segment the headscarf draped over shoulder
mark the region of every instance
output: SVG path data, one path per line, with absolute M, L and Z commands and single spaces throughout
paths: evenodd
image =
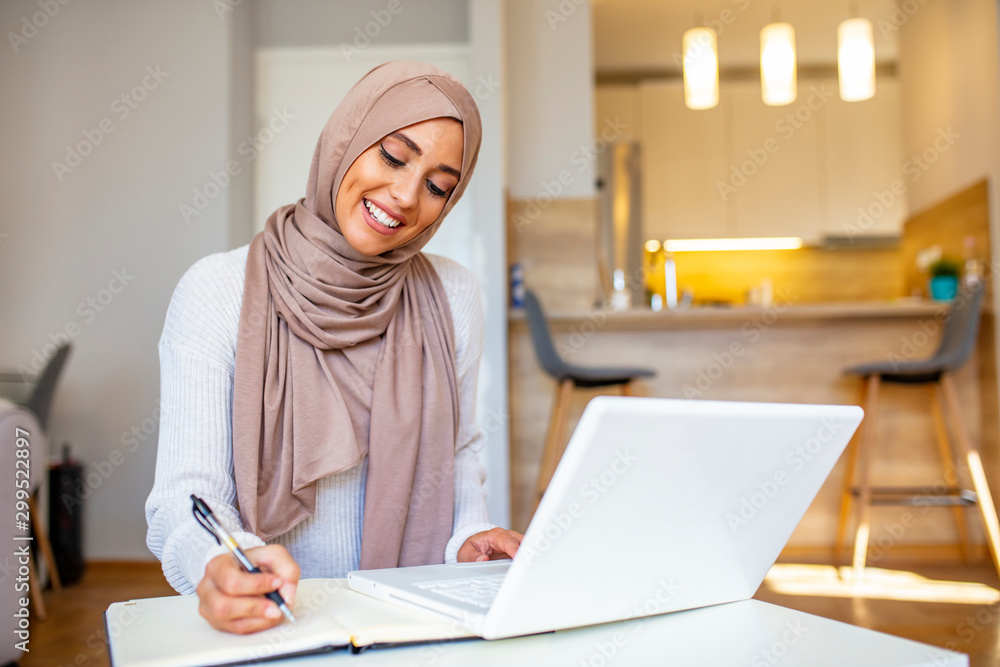
M 415 62 L 391 62 L 372 69 L 351 89 L 326 123 L 315 149 L 305 198 L 276 210 L 250 245 L 238 333 L 233 398 L 233 458 L 239 508 L 245 528 L 269 541 L 315 513 L 317 480 L 355 467 L 368 457 L 360 567 L 367 569 L 442 562 L 453 521 L 453 466 L 459 416 L 454 330 L 445 291 L 430 262 L 420 251 L 464 192 L 475 165 L 481 140 L 481 120 L 473 98 L 457 79 L 437 67 Z M 408 243 L 375 257 L 358 253 L 342 236 L 335 214 L 336 197 L 345 173 L 361 153 L 392 132 L 440 116 L 460 120 L 464 135 L 461 176 L 439 218 Z

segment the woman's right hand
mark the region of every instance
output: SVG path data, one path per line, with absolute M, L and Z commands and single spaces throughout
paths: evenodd
M 215 629 L 238 634 L 253 633 L 273 627 L 281 623 L 283 616 L 276 604 L 264 595 L 277 589 L 290 608 L 293 603 L 301 569 L 282 545 L 267 545 L 246 550 L 247 557 L 264 572 L 255 574 L 247 573 L 229 552 L 215 557 L 207 564 L 204 576 L 196 589 L 200 599 L 199 612 Z

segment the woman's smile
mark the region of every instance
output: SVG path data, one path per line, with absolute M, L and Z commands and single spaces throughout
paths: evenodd
M 405 217 L 392 211 L 387 207 L 382 206 L 371 200 L 363 197 L 362 202 L 363 214 L 370 227 L 371 227 L 377 232 L 388 236 L 392 235 L 398 231 L 406 224 Z

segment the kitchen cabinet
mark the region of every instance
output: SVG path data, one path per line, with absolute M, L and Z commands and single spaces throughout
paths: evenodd
M 777 107 L 762 103 L 759 81 L 728 82 L 723 88 L 720 102 L 728 113 L 732 139 L 727 155 L 726 182 L 718 185 L 734 212 L 733 237 L 774 237 L 797 236 L 814 240 L 820 235 L 820 173 L 817 147 L 818 123 L 816 106 L 823 109 L 817 94 L 805 81 L 800 81 L 797 100 L 791 104 Z
M 639 86 L 639 130 L 641 147 L 643 219 L 644 237 L 660 240 L 671 238 L 708 238 L 729 236 L 727 205 L 717 191 L 716 182 L 724 177 L 726 166 L 726 125 L 723 111 L 720 107 L 695 112 L 684 105 L 683 85 L 681 81 L 644 83 Z
M 794 236 L 816 243 L 828 235 L 854 239 L 899 234 L 907 214 L 901 140 L 899 86 L 894 77 L 879 76 L 875 98 L 862 102 L 845 103 L 839 97 L 836 77 L 799 79 L 797 100 L 788 106 L 770 107 L 761 102 L 759 80 L 722 81 L 719 106 L 709 110 L 693 111 L 684 106 L 682 80 L 649 81 L 633 86 L 597 87 L 597 129 L 617 119 L 627 125 L 622 138 L 637 139 L 642 147 L 643 236 L 651 239 Z
M 875 97 L 861 102 L 844 102 L 837 95 L 824 106 L 822 119 L 823 131 L 820 148 L 825 160 L 826 182 L 824 230 L 826 234 L 857 240 L 863 237 L 893 235 L 899 234 L 908 213 L 902 169 L 903 161 L 901 114 L 899 84 L 894 78 L 879 77 Z

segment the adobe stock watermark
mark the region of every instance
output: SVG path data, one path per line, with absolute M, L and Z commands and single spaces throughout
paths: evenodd
M 937 312 L 933 317 L 920 320 L 917 325 L 917 329 L 907 336 L 901 336 L 899 351 L 887 353 L 887 359 L 891 365 L 893 371 L 898 371 L 901 366 L 917 358 L 928 356 L 924 350 L 932 344 L 936 344 L 936 336 L 951 319 L 954 314 L 961 312 L 968 304 L 971 295 L 961 290 L 953 301 L 948 309 Z M 985 281 L 992 273 L 991 271 L 982 277 Z
M 354 36 L 351 44 L 342 41 L 339 45 L 341 53 L 349 64 L 355 58 L 361 55 L 362 51 L 368 47 L 381 35 L 382 31 L 392 23 L 393 19 L 405 10 L 402 0 L 389 0 L 383 8 L 370 10 L 369 14 L 372 18 L 361 26 L 355 25 L 354 30 Z
M 670 604 L 684 588 L 672 577 L 662 577 L 656 582 L 657 587 L 653 594 L 642 603 L 637 605 L 633 608 L 629 617 L 623 622 L 623 626 L 633 635 L 642 630 L 646 623 L 647 618 L 667 611 Z M 623 646 L 625 642 L 615 642 L 619 648 Z M 593 664 L 593 667 L 602 667 L 597 664 Z
M 945 128 L 937 128 L 937 135 L 931 145 L 917 155 L 913 155 L 901 165 L 901 171 L 905 178 L 894 179 L 885 190 L 873 190 L 873 200 L 866 206 L 858 207 L 856 220 L 844 225 L 843 229 L 850 242 L 854 244 L 854 239 L 865 234 L 892 206 L 895 202 L 907 192 L 907 180 L 911 183 L 917 182 L 955 143 L 961 136 L 949 126 Z
M 101 461 L 91 461 L 88 470 L 72 493 L 63 492 L 59 500 L 72 515 L 78 507 L 82 507 L 84 501 L 89 497 L 125 463 L 128 456 L 136 452 L 157 430 L 160 420 L 160 406 L 158 403 L 151 415 L 121 434 L 120 439 L 123 449 L 113 449 Z
M 799 643 L 804 635 L 808 632 L 810 628 L 803 626 L 801 620 L 785 622 L 785 630 L 780 637 L 767 646 L 756 652 L 752 657 L 750 663 L 751 667 L 772 667 L 782 661 L 788 654 L 791 648 Z
M 960 461 L 958 466 L 949 467 L 947 479 L 939 479 L 933 485 L 922 488 L 922 493 L 912 499 L 912 507 L 921 509 L 916 513 L 908 509 L 903 511 L 897 520 L 882 523 L 882 532 L 875 538 L 869 538 L 870 544 L 867 554 L 867 561 L 873 563 L 880 561 L 896 544 L 900 543 L 907 532 L 918 524 L 921 516 L 926 515 L 932 507 L 939 506 L 936 500 L 946 495 L 958 479 L 959 475 L 967 475 L 969 471 L 966 465 Z
M 19 53 L 20 49 L 38 34 L 60 11 L 63 6 L 68 5 L 71 0 L 38 0 L 37 5 L 41 9 L 30 16 L 22 16 L 20 31 L 16 32 L 11 31 L 6 34 L 15 54 Z
M 891 6 L 890 14 L 888 18 L 881 18 L 875 23 L 884 39 L 888 38 L 891 34 L 898 32 L 919 10 L 929 0 L 905 0 Z
M 570 325 L 568 338 L 561 338 L 554 343 L 558 352 L 565 357 L 570 357 L 585 346 L 588 340 L 595 334 L 607 323 L 609 313 L 617 312 L 612 299 L 608 298 L 599 305 L 588 309 L 584 320 L 580 325 Z M 634 291 L 644 288 L 648 274 L 647 266 L 640 266 L 625 277 L 625 285 L 628 290 Z
M 799 297 L 784 288 L 776 291 L 774 303 L 751 317 L 740 329 L 740 334 L 747 341 L 739 340 L 732 341 L 723 351 L 713 353 L 711 362 L 706 366 L 698 370 L 693 384 L 687 383 L 682 386 L 684 397 L 688 399 L 701 398 L 725 375 L 746 352 L 749 346 L 754 344 L 770 329 Z
M 780 151 L 781 144 L 776 136 L 769 136 L 759 146 L 746 149 L 747 159 L 737 164 L 731 165 L 729 178 L 725 181 L 716 180 L 716 188 L 723 202 L 727 201 L 729 196 L 741 188 L 764 167 L 771 157 Z M 836 90 L 823 83 L 818 86 L 810 86 L 805 101 L 793 110 L 788 112 L 774 124 L 774 129 L 784 142 L 789 140 L 814 117 L 815 113 L 837 94 Z
M 243 173 L 244 166 L 252 163 L 261 152 L 265 150 L 296 116 L 284 107 L 280 110 L 274 108 L 268 122 L 254 134 L 246 136 L 237 147 L 237 154 L 242 157 L 242 163 L 235 159 L 229 160 L 223 169 L 210 171 L 206 180 L 202 185 L 193 187 L 191 202 L 181 202 L 178 206 L 179 214 L 186 225 L 208 208 L 212 202 L 227 190 L 233 178 Z
M 64 162 L 53 160 L 51 166 L 57 179 L 61 183 L 67 175 L 79 167 L 88 156 L 116 129 L 115 117 L 119 123 L 125 121 L 139 105 L 147 99 L 150 92 L 157 89 L 170 74 L 161 70 L 160 65 L 150 66 L 145 67 L 145 74 L 139 82 L 129 90 L 116 97 L 110 104 L 110 111 L 114 117 L 104 117 L 92 128 L 86 128 L 80 132 L 84 137 L 72 145 L 66 144 Z
M 239 664 L 258 664 L 273 660 L 282 653 L 281 648 L 289 639 L 296 637 L 295 626 L 289 623 L 283 623 L 259 634 L 263 642 L 256 645 L 249 645 Z M 294 612 L 301 622 L 325 606 L 331 595 L 335 593 L 341 584 L 337 579 L 320 579 L 315 581 L 317 585 L 306 590 L 300 585 L 294 604 Z
M 77 305 L 76 312 L 80 319 L 71 319 L 59 330 L 48 334 L 48 342 L 40 350 L 32 348 L 32 359 L 29 366 L 20 364 L 16 367 L 23 380 L 28 381 L 36 378 L 61 345 L 68 343 L 82 333 L 85 325 L 92 323 L 100 313 L 104 312 L 135 278 L 124 266 L 119 270 L 112 270 L 110 279 L 104 287 L 91 296 L 87 297 Z
M 1000 602 L 979 608 L 974 614 L 970 614 L 957 624 L 955 633 L 965 646 L 971 643 L 979 633 L 987 629 L 994 631 L 1000 618 Z M 958 642 L 951 641 L 945 644 L 944 648 L 953 651 L 963 651 Z
M 565 22 L 581 8 L 585 6 L 589 7 L 587 0 L 560 0 L 554 9 L 547 9 L 544 13 L 544 17 L 551 31 L 555 31 L 560 24 Z
M 770 478 L 757 482 L 755 490 L 742 494 L 739 499 L 739 508 L 726 514 L 726 522 L 734 535 L 749 524 L 763 509 L 769 503 L 780 494 L 782 488 L 788 484 L 792 475 L 802 470 L 844 428 L 843 424 L 837 423 L 833 418 L 824 418 L 817 432 L 803 443 L 796 445 L 786 454 L 784 461 L 788 469 L 780 468 L 774 471 Z
M 531 198 L 523 213 L 513 213 L 512 218 L 516 232 L 520 232 L 538 218 L 566 188 L 574 183 L 581 173 L 593 164 L 599 156 L 605 152 L 610 144 L 618 140 L 629 126 L 617 116 L 613 119 L 607 119 L 599 135 L 588 144 L 583 144 L 571 153 L 568 160 L 570 165 L 576 167 L 575 172 L 568 168 L 561 169 L 554 178 L 543 181 L 541 185 L 542 192 Z
M 556 513 L 542 529 L 539 537 L 531 544 L 523 543 L 517 553 L 529 562 L 539 555 L 547 551 L 566 534 L 585 513 L 587 507 L 593 505 L 617 483 L 640 459 L 627 449 L 616 451 L 613 459 L 600 473 L 590 478 L 581 486 L 579 493 L 587 502 L 572 501 L 564 511 Z
M 243 0 L 213 0 L 212 5 L 220 21 L 225 19 L 226 16 L 234 11 L 236 7 L 240 6 L 243 2 Z
M 614 659 L 620 649 L 624 647 L 628 642 L 628 637 L 624 631 L 618 630 L 611 635 L 608 641 L 602 642 L 594 642 L 592 652 L 588 658 L 580 658 L 577 664 L 581 667 L 606 667 L 610 661 Z

